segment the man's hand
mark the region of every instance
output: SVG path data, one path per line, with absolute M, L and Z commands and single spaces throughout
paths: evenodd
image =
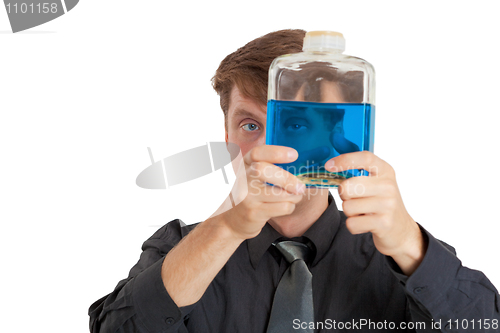
M 252 238 L 258 235 L 267 221 L 273 217 L 288 215 L 294 211 L 296 204 L 302 200 L 306 187 L 298 178 L 287 171 L 272 163 L 289 163 L 297 160 L 298 154 L 296 150 L 288 147 L 271 145 L 262 145 L 252 148 L 243 158 L 244 168 L 239 169 L 235 186 L 232 192 L 236 206 L 224 213 L 224 219 L 227 225 L 236 237 L 242 240 Z M 269 185 L 265 183 L 273 184 L 274 186 Z
M 331 159 L 324 165 L 327 170 L 333 172 L 338 172 L 350 169 L 363 169 L 369 171 L 369 176 L 353 177 L 342 182 L 338 189 L 340 197 L 343 201 L 343 211 L 347 217 L 346 226 L 352 234 L 371 232 L 376 248 L 383 254 L 392 257 L 406 275 L 411 275 L 416 269 L 425 255 L 426 247 L 423 236 L 418 226 L 405 209 L 397 184 L 394 170 L 390 165 L 370 152 L 363 151 L 344 154 Z
M 165 258 L 162 267 L 162 278 L 164 285 L 170 296 L 179 307 L 193 304 L 200 299 L 217 274 L 244 240 L 258 235 L 267 221 L 272 217 L 291 214 L 303 196 L 299 193 L 305 191 L 305 186 L 294 175 L 271 163 L 286 163 L 294 161 L 297 157 L 297 151 L 291 148 L 279 146 L 263 145 L 252 148 L 242 159 L 240 154 L 233 162 L 237 165 L 236 172 L 237 177 L 232 192 L 232 200 L 237 204 L 234 208 L 220 212 L 227 207 L 223 204 L 213 216 L 198 225 L 171 250 Z M 267 182 L 277 186 L 272 186 L 264 184 Z

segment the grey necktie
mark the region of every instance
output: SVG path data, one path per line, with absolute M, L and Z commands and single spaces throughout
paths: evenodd
M 293 321 L 297 319 L 302 323 L 307 321 L 308 327 L 310 322 L 314 322 L 314 310 L 312 290 L 312 275 L 307 267 L 305 261 L 310 253 L 310 248 L 305 244 L 293 241 L 283 241 L 273 245 L 282 253 L 286 261 L 290 263 L 290 267 L 286 270 L 277 287 L 274 298 L 267 333 L 278 333 L 301 332 L 313 333 L 314 329 L 294 330 Z

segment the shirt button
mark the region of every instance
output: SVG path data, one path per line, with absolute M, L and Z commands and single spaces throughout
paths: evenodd
M 415 294 L 419 294 L 423 292 L 425 288 L 426 287 L 418 287 L 413 290 L 413 291 Z
M 171 325 L 176 321 L 171 317 L 167 317 L 169 318 L 166 318 L 165 322 L 167 323 L 165 324 Z

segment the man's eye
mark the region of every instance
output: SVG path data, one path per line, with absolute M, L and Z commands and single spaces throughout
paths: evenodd
M 294 125 L 289 125 L 287 128 L 287 130 L 292 131 L 303 131 L 307 130 L 307 127 L 303 125 L 297 124 L 292 124 Z
M 282 128 L 286 131 L 297 134 L 307 133 L 308 129 L 310 128 L 310 124 L 307 118 L 299 117 L 291 117 L 287 119 L 283 119 Z
M 242 126 L 242 128 L 246 131 L 254 131 L 258 129 L 259 127 L 256 125 L 252 123 L 249 123 Z

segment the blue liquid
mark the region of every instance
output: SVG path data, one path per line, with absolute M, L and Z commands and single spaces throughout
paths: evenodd
M 324 164 L 330 159 L 341 154 L 363 150 L 373 152 L 374 142 L 375 105 L 362 103 L 324 103 L 268 100 L 267 117 L 266 144 L 292 147 L 298 151 L 299 156 L 297 160 L 291 163 L 277 165 L 300 178 L 307 186 L 326 187 L 336 187 L 344 179 L 356 176 L 368 175 L 368 171 L 355 169 L 334 173 L 326 171 Z

